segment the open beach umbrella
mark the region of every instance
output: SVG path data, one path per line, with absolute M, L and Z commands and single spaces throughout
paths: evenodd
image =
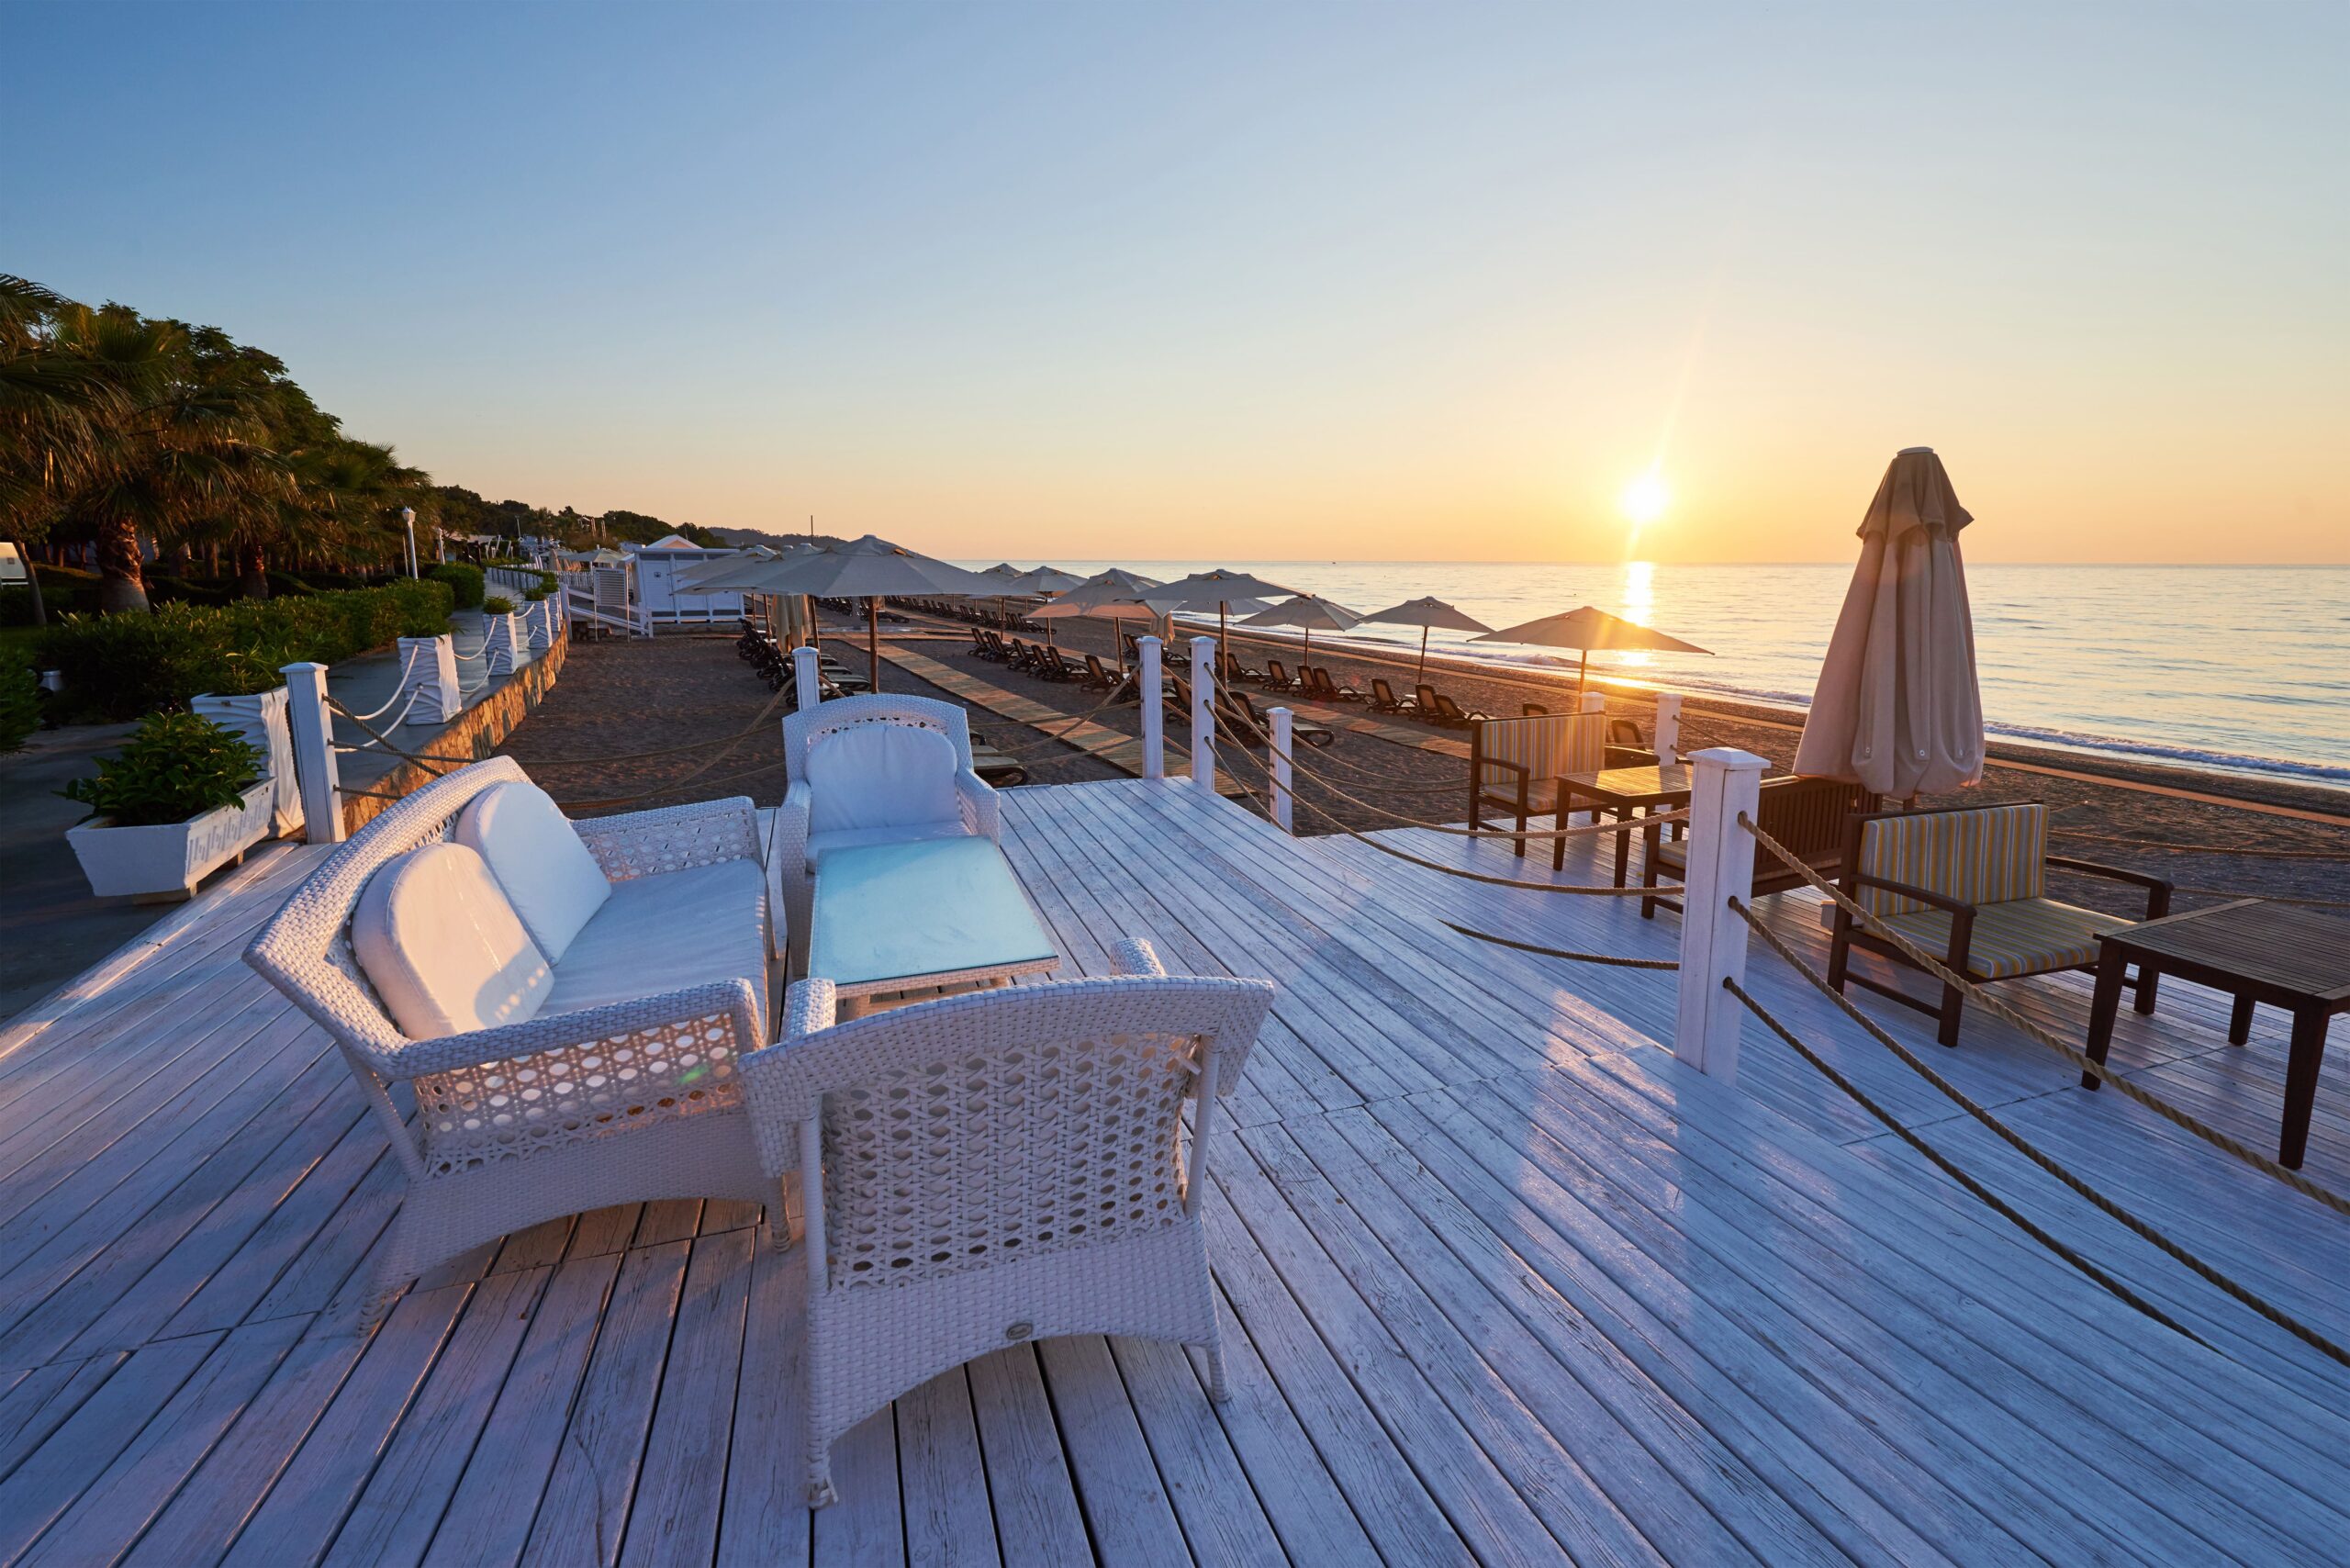
M 1942 464 L 1930 447 L 1904 449 L 1893 458 L 1858 532 L 1863 548 L 1827 653 L 1795 760 L 1797 773 L 1853 780 L 1880 796 L 1900 801 L 1978 781 L 1985 763 L 1985 739 L 1969 603 L 1957 535 L 1973 519 L 1960 504 Z
M 1297 593 L 1297 589 L 1267 581 L 1245 572 L 1219 568 L 1192 575 L 1150 590 L 1147 601 L 1155 609 L 1165 603 L 1162 613 L 1196 607 L 1203 610 L 1207 603 L 1215 603 L 1219 619 L 1218 644 L 1218 668 L 1224 666 L 1228 651 L 1228 617 L 1234 606 L 1241 601 Z M 1260 602 L 1246 607 L 1256 610 L 1268 607 Z
M 1583 691 L 1587 683 L 1588 653 L 1595 649 L 1641 649 L 1706 654 L 1710 651 L 1587 605 L 1575 610 L 1485 633 L 1471 640 L 1482 642 L 1505 642 L 1572 649 L 1582 654 L 1578 665 L 1578 694 Z
M 923 595 L 945 597 L 982 597 L 1000 593 L 1002 580 L 923 555 L 869 534 L 836 547 L 795 553 L 766 565 L 758 581 L 761 591 L 802 594 L 814 598 L 864 597 L 867 602 L 869 673 L 873 690 L 878 692 L 878 598 L 893 595 Z
M 1156 623 L 1158 613 L 1138 600 L 1138 597 L 1161 586 L 1158 579 L 1118 568 L 1110 568 L 1075 584 L 1033 613 L 1035 618 L 1051 621 L 1070 618 L 1105 619 L 1112 622 L 1120 671 L 1125 669 L 1122 622 L 1127 619 L 1147 619 Z
M 1074 574 L 1046 566 L 1040 566 L 1029 571 L 1020 574 L 1007 585 L 1012 592 L 1025 594 L 1058 594 L 1074 588 L 1086 580 Z
M 1483 633 L 1493 629 L 1445 601 L 1428 596 L 1407 601 L 1362 618 L 1366 622 L 1393 623 L 1420 627 L 1423 633 L 1416 681 L 1424 681 L 1429 630 L 1438 628 Z
M 1314 595 L 1303 594 L 1246 619 L 1240 623 L 1252 626 L 1293 626 L 1301 628 L 1304 633 L 1301 666 L 1310 660 L 1312 631 L 1317 628 L 1337 633 L 1349 630 L 1365 619 L 1348 609 Z

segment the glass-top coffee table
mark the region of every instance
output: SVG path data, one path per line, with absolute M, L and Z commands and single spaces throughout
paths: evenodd
M 817 871 L 811 917 L 808 973 L 832 980 L 843 1001 L 922 989 L 994 981 L 1052 969 L 1060 958 L 998 844 L 983 836 L 965 836 L 834 850 L 823 855 Z

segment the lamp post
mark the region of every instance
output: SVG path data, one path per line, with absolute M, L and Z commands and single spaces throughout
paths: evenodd
M 402 507 L 400 514 L 406 531 L 408 557 L 412 579 L 420 576 L 414 532 L 415 511 L 412 508 Z

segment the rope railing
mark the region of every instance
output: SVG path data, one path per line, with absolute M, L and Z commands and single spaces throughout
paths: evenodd
M 375 719 L 402 702 L 403 695 L 408 698 L 408 705 L 412 706 L 415 693 L 408 685 L 413 673 L 419 649 L 412 646 L 404 653 L 401 663 L 398 680 L 391 696 L 382 707 L 364 716 L 368 720 Z M 404 716 L 408 709 L 404 705 L 402 711 Z M 401 721 L 394 720 L 395 725 Z
M 1732 897 L 1727 904 L 1756 935 L 1843 1014 L 1980 1125 L 2102 1214 L 2257 1316 L 2342 1365 L 2350 1368 L 2350 1351 L 2249 1289 L 2117 1203 L 2027 1140 L 1944 1078 L 1841 993 L 1740 900 Z M 2205 1342 L 1996 1195 L 1901 1124 L 1796 1036 L 1734 978 L 1725 977 L 1722 985 L 1780 1038 L 1896 1134 L 1975 1195 L 2062 1258 L 2132 1306 L 2199 1343 Z
M 330 699 L 337 711 L 364 728 L 375 738 L 356 745 L 335 744 L 332 749 L 344 753 L 361 753 L 391 745 L 388 739 L 372 728 L 373 722 L 381 718 L 386 709 L 382 709 L 364 717 L 352 713 L 338 701 Z M 420 686 L 408 689 L 399 714 L 388 722 L 387 728 L 395 728 L 406 722 L 408 716 L 423 694 L 424 688 Z
M 1652 970 L 1677 970 L 1682 967 L 1677 960 L 1643 958 L 1621 955 L 1564 949 L 1532 944 L 1486 932 L 1443 919 L 1441 924 L 1460 934 L 1495 946 L 1540 956 L 1605 966 Z
M 1740 812 L 1736 819 L 1773 857 L 1877 937 L 1889 943 L 1921 969 L 1959 992 L 1969 1002 L 2001 1019 L 2080 1071 L 2187 1132 L 2338 1215 L 2350 1216 L 2350 1201 L 2325 1188 L 2143 1089 L 2058 1036 L 1998 994 L 1975 983 L 1829 882 Z M 1827 990 L 1856 1020 L 1866 1017 L 1830 986 Z M 1789 952 L 1773 935 L 1765 938 L 1785 957 Z
M 2067 1264 L 2140 1313 L 2200 1344 L 2203 1340 L 2109 1272 L 2003 1199 L 1905 1125 L 1790 1030 L 1734 978 L 1725 977 L 1722 985 L 1779 1038 L 1857 1104 L 1968 1193 Z M 2023 1144 L 2004 1126 L 1948 1085 L 1937 1083 L 1996 1131 L 2036 1158 L 2039 1152 Z M 2056 1173 L 2103 1208 L 2110 1203 L 2060 1169 Z M 1751 913 L 1735 899 L 1729 906 L 1751 919 Z M 1920 1061 L 1912 1064 L 1931 1080 L 1938 1077 Z M 2129 1224 L 2135 1220 L 2115 1207 L 2110 1212 Z
M 1292 786 L 1284 786 L 1265 761 L 1260 761 L 1244 751 L 1239 754 L 1266 774 L 1270 788 L 1315 811 L 1331 823 L 1337 833 L 1351 837 L 1383 855 L 1442 874 L 1484 884 L 1539 892 L 1595 897 L 1652 897 L 1656 890 L 1639 886 L 1624 887 L 1535 882 L 1474 871 L 1438 862 L 1392 846 L 1343 822 L 1326 808 L 1299 796 Z M 1685 818 L 1685 812 L 1652 817 L 1548 831 L 1529 830 L 1525 836 L 1554 838 L 1643 830 L 1651 824 Z M 1271 810 L 1268 799 L 1236 777 L 1234 782 L 1248 798 Z M 1494 830 L 1468 836 L 1517 837 L 1513 830 Z

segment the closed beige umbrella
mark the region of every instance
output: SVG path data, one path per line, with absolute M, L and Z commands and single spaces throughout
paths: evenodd
M 1887 799 L 1901 801 L 1979 781 L 1984 765 L 1984 731 L 1968 598 L 1957 535 L 1973 519 L 1959 502 L 1942 462 L 1930 448 L 1918 447 L 1896 454 L 1861 525 L 1862 552 L 1827 654 L 1794 763 L 1798 773 L 1852 780 Z

